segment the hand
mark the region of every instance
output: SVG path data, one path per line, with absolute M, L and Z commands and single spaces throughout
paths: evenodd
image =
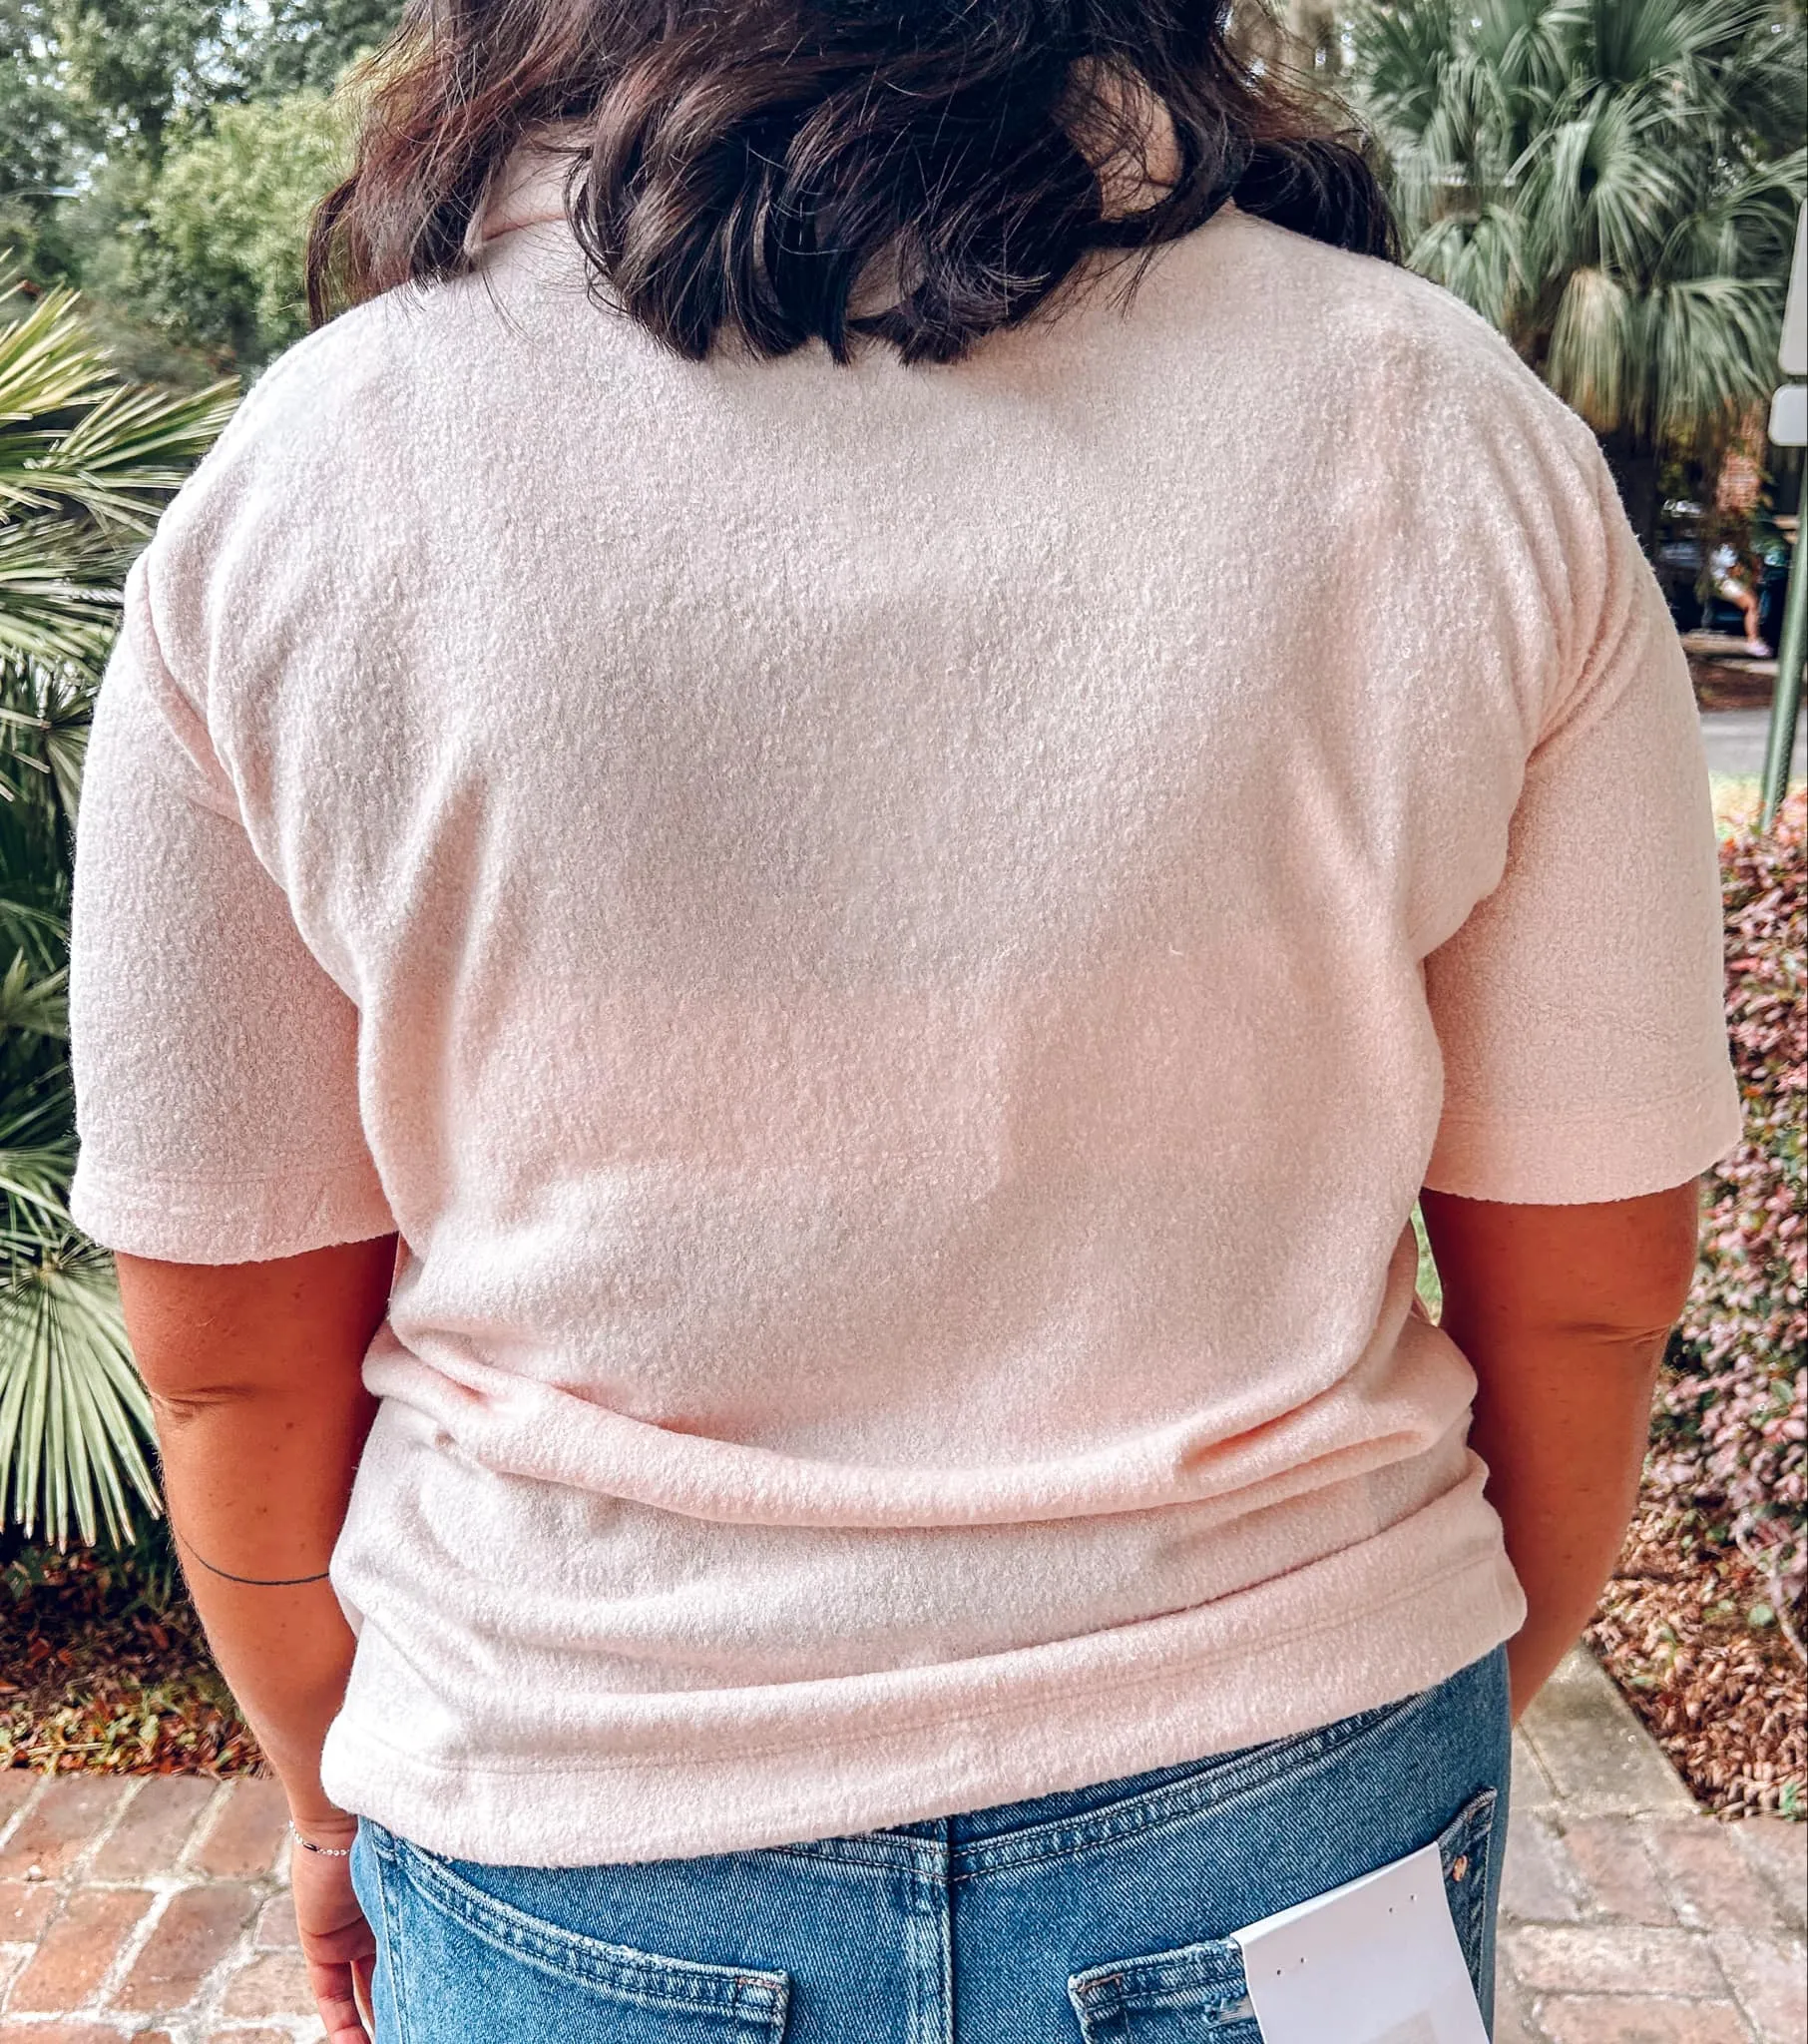
M 307 1850 L 295 1842 L 290 1850 L 291 1889 L 309 1983 L 329 2044 L 369 2044 L 371 2033 L 360 2013 L 359 1999 L 368 2008 L 376 1941 L 351 1884 L 348 1859 Z M 356 1819 L 341 1815 L 297 1824 L 314 1843 L 344 1850 L 356 1835 Z

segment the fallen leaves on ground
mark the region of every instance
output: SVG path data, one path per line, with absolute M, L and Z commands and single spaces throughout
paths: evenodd
M 1763 1578 L 1738 1551 L 1703 1525 L 1645 1498 L 1589 1635 L 1589 1642 L 1700 1802 L 1726 1816 L 1766 1813 L 1808 1817 L 1808 1669 L 1791 1650 L 1778 1625 Z
M 9 1570 L 0 1600 L 0 1767 L 135 1774 L 192 1774 L 220 1777 L 253 1772 L 260 1764 L 259 1752 L 215 1669 L 194 1611 L 180 1592 L 151 1604 L 121 1571 L 80 1552 L 34 1567 L 29 1580 Z

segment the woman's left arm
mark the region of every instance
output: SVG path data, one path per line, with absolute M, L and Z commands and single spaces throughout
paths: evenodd
M 356 1821 L 327 1798 L 318 1776 L 321 1744 L 342 1699 L 355 1641 L 325 1574 L 376 1404 L 360 1382 L 364 1352 L 387 1307 L 396 1238 L 388 1236 L 261 1263 L 202 1267 L 118 1256 L 122 1296 L 133 1347 L 153 1401 L 167 1505 L 184 1570 L 218 1665 L 283 1787 L 297 1830 L 328 1849 L 348 1847 Z M 369 1957 L 370 1937 L 342 1876 L 343 1858 L 296 1853 L 296 1897 L 313 1989 L 334 2043 L 364 2036 L 352 2002 L 350 1966 Z

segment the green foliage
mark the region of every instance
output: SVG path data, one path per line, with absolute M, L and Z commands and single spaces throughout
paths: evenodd
M 135 141 L 156 157 L 167 127 L 186 111 L 207 105 L 231 78 L 223 47 L 226 10 L 219 0 L 49 0 L 50 30 L 72 116 L 102 148 Z
M 0 0 L 0 191 L 46 199 L 63 182 L 69 168 L 70 120 L 66 97 L 59 87 L 51 52 L 51 27 L 43 0 Z
M 222 107 L 208 130 L 180 140 L 169 150 L 150 188 L 135 268 L 149 300 L 175 337 L 247 367 L 260 363 L 305 331 L 303 261 L 308 222 L 314 207 L 344 174 L 350 142 L 342 110 L 322 92 L 305 88 L 270 104 Z
M 381 46 L 400 14 L 399 0 L 0 0 L 0 240 L 35 283 L 81 286 L 92 325 L 130 374 L 193 387 L 226 368 L 253 368 L 300 333 L 300 254 L 308 214 L 341 172 L 347 138 L 327 95 L 359 56 Z
M 0 295 L 0 1521 L 56 1540 L 128 1537 L 134 1496 L 155 1512 L 158 1498 L 145 1452 L 149 1405 L 128 1353 L 110 1259 L 76 1233 L 65 1204 L 76 1151 L 65 1016 L 72 834 L 92 700 L 115 627 L 120 578 L 160 507 L 226 418 L 235 394 L 229 384 L 185 397 L 123 383 L 88 336 L 73 292 L 51 291 L 30 303 L 17 288 Z
M 1434 1319 L 1440 1318 L 1442 1310 L 1442 1290 L 1441 1281 L 1420 1207 L 1416 1203 L 1411 1216 L 1418 1250 L 1416 1287 L 1419 1295 Z
M 129 138 L 158 156 L 165 139 L 217 106 L 277 99 L 302 89 L 328 90 L 357 57 L 383 43 L 399 17 L 400 0 L 267 0 L 249 7 L 226 0 L 5 0 L 8 6 L 30 6 L 46 17 L 39 36 L 55 54 L 64 94 L 93 137 L 110 148 Z
M 56 229 L 61 196 L 70 189 L 77 153 L 67 98 L 58 79 L 46 0 L 0 0 L 0 246 L 10 245 L 32 273 L 57 273 L 68 260 L 68 251 Z
M 1799 9 L 1762 0 L 1370 0 L 1353 16 L 1354 94 L 1386 144 L 1411 263 L 1486 315 L 1598 431 L 1650 445 L 1715 432 L 1774 386 L 1782 296 L 1805 175 L 1802 70 L 1807 51 Z
M 379 47 L 395 27 L 399 12 L 398 0 L 271 0 L 258 33 L 246 42 L 237 61 L 248 90 L 258 97 L 284 96 L 302 89 L 329 90 L 358 57 Z

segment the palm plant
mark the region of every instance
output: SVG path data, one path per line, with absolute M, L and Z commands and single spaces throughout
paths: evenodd
M 55 289 L 33 299 L 17 284 L 0 293 L 0 1529 L 93 1543 L 103 1523 L 115 1543 L 131 1536 L 134 1498 L 153 1514 L 160 1506 L 146 1451 L 150 1405 L 130 1359 L 110 1258 L 76 1231 L 65 1206 L 75 1148 L 65 1000 L 72 838 L 91 704 L 115 627 L 120 579 L 159 508 L 230 413 L 231 385 L 183 396 L 123 383 L 88 337 L 75 293 Z
M 1601 436 L 1636 525 L 1651 536 L 1661 452 L 1708 449 L 1767 397 L 1776 380 L 1776 345 L 1794 226 L 1805 180 L 1802 23 L 1799 8 L 1759 0 L 1369 0 L 1350 20 L 1353 94 L 1387 151 L 1410 264 L 1450 288 L 1490 320 Z

